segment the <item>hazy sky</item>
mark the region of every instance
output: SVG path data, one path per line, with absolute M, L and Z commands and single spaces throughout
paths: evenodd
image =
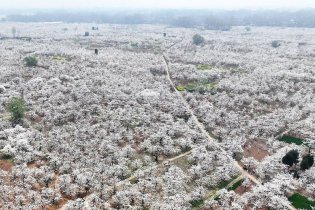
M 184 8 L 199 9 L 209 9 L 213 8 L 228 9 L 253 8 L 257 9 L 262 8 L 292 9 L 309 8 L 315 8 L 315 0 L 0 0 L 0 9 L 18 9 L 41 8 L 71 8 L 75 9 L 94 8 L 102 9 L 111 8 L 120 8 L 124 9 L 129 8 L 135 9 L 140 8 L 150 8 L 154 9 L 167 8 L 176 8 L 180 9 Z

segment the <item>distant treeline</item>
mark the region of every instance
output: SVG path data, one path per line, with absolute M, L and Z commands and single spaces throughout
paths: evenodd
M 315 9 L 307 9 L 309 10 L 287 11 L 265 10 L 259 10 L 255 11 L 251 10 L 223 11 L 189 10 L 170 10 L 148 11 L 99 11 L 95 12 L 89 11 L 74 11 L 70 12 L 62 11 L 38 11 L 32 14 L 25 15 L 21 14 L 15 14 L 7 15 L 6 21 L 33 22 L 49 22 L 53 21 L 74 22 L 94 22 L 101 23 L 124 24 L 164 24 L 182 27 L 202 27 L 208 29 L 214 29 L 227 30 L 232 26 L 266 26 L 301 27 L 315 27 Z

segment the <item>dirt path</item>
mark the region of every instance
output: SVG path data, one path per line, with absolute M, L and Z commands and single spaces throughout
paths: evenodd
M 180 154 L 179 155 L 165 160 L 159 164 L 152 166 L 148 168 L 142 170 L 142 172 L 144 172 L 152 170 L 165 166 L 165 164 L 176 161 L 177 160 L 188 155 L 192 153 L 192 151 L 198 148 L 199 147 L 192 149 L 184 153 Z M 135 179 L 138 178 L 134 175 L 133 175 L 128 178 L 121 181 L 110 187 L 109 186 L 109 190 L 112 189 L 116 188 L 117 189 L 120 187 L 124 186 L 124 185 L 129 183 Z M 89 198 L 94 194 L 91 194 L 84 198 L 83 197 L 84 201 L 84 205 L 85 209 L 89 209 Z M 64 209 L 63 207 L 62 209 Z
M 228 185 L 227 188 L 231 186 L 242 178 L 245 177 L 249 178 L 251 181 L 257 185 L 261 185 L 261 182 L 254 176 L 250 174 L 241 167 L 233 158 L 228 155 L 224 149 L 219 145 L 218 146 L 217 140 L 210 136 L 210 135 L 205 129 L 203 124 L 199 122 L 198 118 L 196 116 L 188 103 L 181 93 L 176 89 L 175 85 L 170 76 L 169 69 L 168 61 L 163 53 L 163 60 L 165 64 L 166 74 L 167 72 L 167 78 L 170 84 L 175 92 L 185 105 L 186 109 L 190 112 L 191 116 L 195 122 L 201 132 L 206 136 L 208 140 L 212 142 L 215 147 L 216 147 L 231 160 L 236 168 L 240 171 L 241 175 L 235 180 Z M 168 162 L 172 162 L 178 159 L 188 155 L 192 153 L 195 148 L 187 152 L 179 155 L 175 157 L 165 160 L 161 163 L 143 170 L 143 172 L 152 170 L 157 168 L 162 167 Z M 133 175 L 128 178 L 117 183 L 108 189 L 116 188 L 116 189 L 136 179 L 136 175 Z M 89 199 L 93 194 L 91 194 L 84 198 L 84 209 L 90 209 Z M 219 189 L 209 193 L 206 200 L 210 200 L 215 198 L 219 192 Z M 171 48 L 182 41 L 181 40 L 166 48 L 168 49 Z M 297 209 L 290 205 L 286 205 L 288 209 L 293 210 Z
M 166 162 L 167 163 L 173 162 L 192 153 L 193 149 L 194 150 L 198 148 L 196 148 L 189 150 L 189 151 L 174 157 L 173 157 L 169 159 L 164 160 L 162 163 L 156 165 L 143 170 L 141 171 L 144 172 L 149 171 L 165 166 Z M 114 186 L 112 187 L 116 187 L 116 188 L 121 186 L 129 182 L 134 180 L 135 178 L 136 180 L 136 176 L 134 175 L 133 175 L 128 178 L 119 182 Z
M 210 136 L 210 135 L 205 129 L 203 124 L 199 122 L 198 118 L 196 116 L 188 103 L 181 93 L 177 90 L 174 83 L 171 78 L 169 71 L 169 68 L 168 61 L 163 53 L 163 60 L 165 63 L 165 67 L 167 75 L 167 78 L 170 84 L 175 92 L 185 105 L 186 109 L 190 112 L 191 116 L 201 132 L 206 136 L 208 140 L 212 142 L 214 146 L 218 149 L 230 159 L 233 163 L 235 167 L 239 170 L 241 174 L 237 179 L 237 181 L 242 177 L 246 177 L 250 179 L 251 181 L 257 185 L 261 185 L 261 182 L 254 176 L 250 174 L 246 171 L 239 165 L 237 161 L 236 161 L 230 156 L 227 153 L 219 144 L 218 146 L 217 140 Z M 157 168 L 162 167 L 168 162 L 172 162 L 178 159 L 188 155 L 192 153 L 193 149 L 189 151 L 172 158 L 165 160 L 161 163 L 143 170 L 143 172 L 153 170 Z M 108 189 L 118 188 L 136 179 L 136 175 L 133 175 L 128 178 L 117 183 L 113 186 L 112 186 Z M 206 200 L 210 200 L 215 198 L 219 192 L 220 189 L 219 189 L 209 193 Z M 89 197 L 94 194 L 90 194 L 90 195 L 84 198 L 84 207 L 89 210 Z M 292 210 L 296 210 L 297 209 L 290 205 L 288 206 L 286 205 L 288 209 Z M 233 183 L 231 184 L 234 184 L 234 180 Z M 282 202 L 285 204 L 283 201 Z
M 219 194 L 220 190 L 225 189 L 227 189 L 231 187 L 236 183 L 245 177 L 242 176 L 244 175 L 240 175 L 231 182 L 225 187 L 224 188 L 216 189 L 208 193 L 206 197 L 205 196 L 205 201 L 212 200 L 219 196 Z M 193 210 L 195 210 L 199 209 L 203 207 L 203 205 L 198 207 L 193 208 Z
M 169 62 L 164 54 L 163 53 L 163 58 L 167 75 L 167 79 L 168 79 L 170 84 L 175 92 L 182 101 L 184 104 L 186 108 L 190 113 L 192 117 L 192 118 L 198 127 L 202 134 L 203 133 L 208 139 L 208 140 L 212 142 L 214 146 L 222 152 L 222 154 L 226 154 L 226 155 L 234 165 L 241 173 L 243 176 L 248 178 L 254 183 L 257 185 L 262 185 L 260 181 L 255 176 L 250 174 L 241 167 L 238 163 L 238 162 L 233 159 L 217 142 L 217 140 L 210 136 L 208 132 L 206 130 L 204 126 L 198 119 L 194 113 L 190 106 L 182 94 L 177 90 L 175 85 L 172 79 L 171 78 L 169 71 Z M 287 205 L 285 201 L 279 201 L 282 202 L 288 209 L 293 210 L 297 210 L 291 205 Z
M 163 59 L 165 63 L 167 74 L 167 78 L 173 89 L 178 96 L 182 101 L 184 103 L 185 107 L 190 113 L 192 118 L 196 124 L 203 135 L 207 137 L 208 140 L 212 142 L 214 146 L 229 158 L 239 170 L 239 171 L 255 183 L 259 183 L 258 179 L 256 177 L 249 174 L 231 157 L 230 157 L 224 149 L 219 145 L 218 146 L 217 140 L 210 136 L 208 132 L 205 129 L 204 125 L 201 123 L 200 122 L 196 116 L 188 103 L 182 94 L 176 89 L 175 85 L 170 76 L 168 62 L 165 56 L 163 54 Z

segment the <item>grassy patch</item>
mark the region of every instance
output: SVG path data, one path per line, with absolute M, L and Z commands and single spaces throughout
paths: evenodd
M 244 179 L 242 179 L 240 180 L 234 184 L 230 187 L 228 189 L 228 191 L 234 190 L 233 191 L 239 187 L 240 186 L 241 186 L 244 181 Z
M 287 199 L 292 203 L 292 205 L 296 208 L 301 209 L 305 209 L 310 210 L 314 209 L 315 205 L 315 201 L 312 201 L 298 193 L 296 193 L 294 194 Z
M 197 65 L 196 69 L 197 67 L 197 70 L 209 70 L 213 67 L 211 65 L 207 64 L 201 64 Z
M 204 200 L 200 199 L 201 200 L 196 200 L 190 201 L 190 205 L 191 204 L 193 208 L 197 208 L 202 206 L 204 204 Z
M 291 136 L 285 135 L 283 136 L 278 140 L 283 141 L 290 144 L 293 143 L 297 145 L 302 145 L 303 143 L 303 139 L 296 138 Z
M 64 61 L 67 59 L 65 57 L 61 56 L 54 56 L 53 55 L 52 60 L 59 61 Z
M 185 88 L 188 92 L 193 92 L 197 90 L 197 88 L 201 85 L 198 83 L 190 83 L 186 85 Z
M 176 86 L 176 89 L 179 91 L 184 91 L 193 92 L 198 91 L 200 93 L 204 93 L 208 91 L 209 91 L 213 94 L 215 94 L 217 89 L 216 84 L 215 82 L 203 81 L 199 81 L 197 82 L 193 82 L 189 83 L 186 85 L 182 85 Z
M 234 176 L 229 180 L 225 181 L 221 181 L 218 185 L 217 187 L 220 189 L 222 189 L 226 187 L 232 182 L 234 181 L 232 180 L 234 180 L 240 175 L 236 175 Z
M 131 42 L 130 45 L 132 48 L 139 48 L 139 43 L 137 42 Z
M 185 89 L 186 91 L 185 86 L 176 86 L 176 89 L 179 91 L 185 91 Z

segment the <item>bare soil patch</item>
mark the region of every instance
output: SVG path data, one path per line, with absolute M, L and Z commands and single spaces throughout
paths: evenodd
M 260 208 L 256 209 L 258 210 L 267 210 L 270 208 L 266 207 L 262 207 Z M 254 208 L 252 206 L 248 206 L 244 209 L 247 210 L 251 210 Z
M 62 198 L 57 204 L 51 205 L 45 208 L 45 210 L 58 210 L 62 209 L 62 208 L 68 201 L 68 199 L 64 198 Z
M 313 193 L 309 192 L 304 189 L 301 188 L 296 191 L 297 192 L 306 197 L 310 198 L 315 199 L 315 197 Z
M 0 169 L 6 171 L 11 171 L 13 166 L 14 166 L 14 163 L 10 160 L 6 160 L 0 159 Z
M 265 157 L 269 155 L 268 148 L 265 141 L 261 139 L 254 139 L 256 140 L 251 140 L 246 142 L 244 146 L 244 154 L 245 156 L 249 156 L 254 158 L 259 161 L 263 160 Z
M 251 186 L 247 187 L 241 185 L 241 186 L 238 187 L 234 190 L 236 194 L 241 195 L 242 195 L 246 192 L 248 192 L 253 188 Z

